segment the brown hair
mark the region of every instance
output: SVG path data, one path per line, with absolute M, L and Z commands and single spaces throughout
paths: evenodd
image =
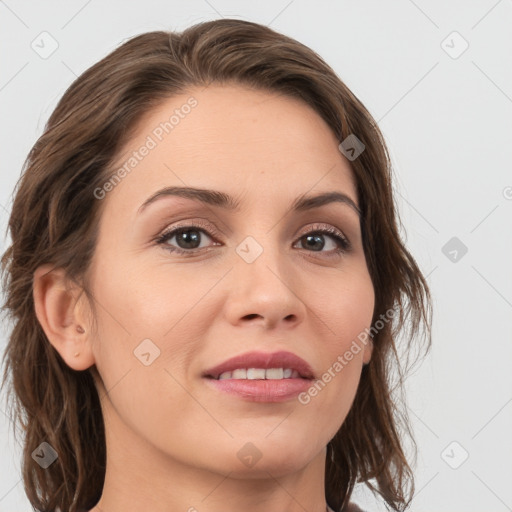
M 101 201 L 96 200 L 93 190 L 105 183 L 120 149 L 134 132 L 143 115 L 167 99 L 192 87 L 228 83 L 241 84 L 298 98 L 310 105 L 326 122 L 340 142 L 353 133 L 366 147 L 351 165 L 356 180 L 364 250 L 375 293 L 374 321 L 391 308 L 400 313 L 373 336 L 374 349 L 370 363 L 363 368 L 357 394 L 346 420 L 328 446 L 325 481 L 326 500 L 336 512 L 345 509 L 356 482 L 364 482 L 394 510 L 406 510 L 414 493 L 413 475 L 400 436 L 407 433 L 413 441 L 405 408 L 394 394 L 397 388 L 403 396 L 404 373 L 398 352 L 397 336 L 408 328 L 403 352 L 409 354 L 420 347 L 431 348 L 431 299 L 426 280 L 400 238 L 391 182 L 391 163 L 382 134 L 369 112 L 334 72 L 315 52 L 298 42 L 261 25 L 231 18 L 196 24 L 181 33 L 156 31 L 133 37 L 83 73 L 65 92 L 28 156 L 16 189 L 9 226 L 12 243 L 1 259 L 6 299 L 4 307 L 14 322 L 8 341 L 2 387 L 11 376 L 12 418 L 23 426 L 24 436 L 22 469 L 25 492 L 32 505 L 42 511 L 58 510 L 74 512 L 93 507 L 100 498 L 104 482 L 106 459 L 105 433 L 99 398 L 93 377 L 96 367 L 77 372 L 67 366 L 48 340 L 35 315 L 32 291 L 34 271 L 45 262 L 61 268 L 87 292 L 86 272 L 95 248 Z M 34 462 L 30 454 L 45 440 L 59 453 L 56 461 L 45 470 Z M 420 326 L 426 325 L 427 344 L 419 344 Z

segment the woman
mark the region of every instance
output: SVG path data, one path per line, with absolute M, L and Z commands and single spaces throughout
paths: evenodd
M 409 433 L 406 415 L 392 391 L 394 370 L 403 379 L 395 341 L 410 320 L 407 350 L 415 348 L 423 324 L 430 340 L 431 305 L 428 286 L 416 263 L 400 239 L 392 193 L 390 161 L 382 135 L 368 111 L 320 57 L 300 43 L 257 23 L 225 19 L 195 25 L 182 33 L 152 32 L 134 37 L 82 74 L 66 91 L 28 157 L 15 197 L 9 224 L 12 243 L 2 258 L 7 311 L 15 323 L 5 354 L 4 380 L 12 378 L 13 415 L 24 426 L 23 475 L 26 493 L 33 506 L 41 510 L 112 512 L 136 510 L 169 511 L 358 511 L 350 500 L 355 483 L 364 482 L 394 510 L 406 510 L 414 494 L 413 476 L 398 432 Z

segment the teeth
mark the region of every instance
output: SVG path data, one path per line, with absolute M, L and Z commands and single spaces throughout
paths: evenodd
M 277 380 L 291 378 L 299 378 L 300 374 L 296 370 L 279 368 L 264 369 L 256 368 L 250 368 L 246 369 L 237 369 L 231 372 L 229 371 L 223 373 L 219 375 L 218 380 L 230 379 L 247 380 L 261 380 L 265 379 L 272 380 Z
M 283 379 L 284 375 L 284 370 L 281 368 L 276 368 L 274 369 L 267 369 L 265 373 L 265 378 L 268 379 Z
M 264 369 L 249 368 L 248 370 L 247 368 L 247 379 L 249 380 L 264 379 L 266 378 L 266 370 Z

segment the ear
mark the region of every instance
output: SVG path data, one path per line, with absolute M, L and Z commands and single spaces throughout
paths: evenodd
M 95 363 L 91 344 L 93 340 L 90 323 L 87 319 L 83 305 L 79 300 L 83 289 L 67 277 L 64 270 L 48 264 L 38 267 L 33 276 L 33 296 L 36 315 L 49 341 L 69 367 L 78 371 L 87 369 Z

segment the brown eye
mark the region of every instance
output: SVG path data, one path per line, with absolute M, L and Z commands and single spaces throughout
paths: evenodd
M 181 228 L 170 232 L 164 235 L 162 239 L 162 243 L 170 241 L 172 238 L 176 238 L 176 245 L 178 245 L 180 249 L 198 249 L 201 242 L 202 236 L 205 232 L 202 230 L 190 227 L 192 228 Z
M 214 240 L 213 236 L 209 232 L 210 226 L 199 223 L 198 224 L 184 225 L 172 228 L 166 231 L 156 239 L 157 244 L 165 246 L 163 247 L 172 253 L 176 253 L 188 256 L 191 256 L 209 246 L 200 247 L 205 237 Z M 172 244 L 169 241 L 176 239 Z
M 341 234 L 337 229 L 328 227 L 328 228 L 317 229 L 302 236 L 299 240 L 301 243 L 301 248 L 316 252 L 334 253 L 338 255 L 349 251 L 351 247 L 350 243 L 346 237 Z M 323 249 L 328 245 L 325 241 L 326 235 L 334 241 L 334 246 L 325 251 Z

